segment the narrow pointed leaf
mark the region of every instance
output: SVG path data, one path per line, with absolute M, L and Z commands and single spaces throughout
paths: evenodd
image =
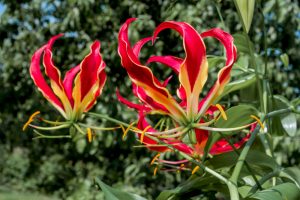
M 249 32 L 251 24 L 253 17 L 254 10 L 255 6 L 255 0 L 236 0 L 236 6 L 242 18 L 243 23 L 247 33 Z
M 111 187 L 107 185 L 99 179 L 97 178 L 95 179 L 96 185 L 97 185 L 101 188 L 104 193 L 105 197 L 106 200 L 125 200 L 123 199 L 130 200 L 146 200 L 146 199 L 142 197 L 135 194 L 125 192 Z

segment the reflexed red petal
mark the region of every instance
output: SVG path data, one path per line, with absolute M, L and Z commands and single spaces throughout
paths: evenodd
M 160 32 L 165 29 L 172 29 L 177 31 L 183 38 L 183 42 L 186 53 L 186 56 L 182 64 L 182 68 L 186 68 L 188 74 L 189 82 L 191 87 L 191 91 L 194 88 L 198 74 L 200 73 L 202 63 L 205 58 L 206 54 L 205 46 L 201 38 L 198 33 L 193 27 L 186 23 L 182 22 L 176 22 L 171 21 L 167 22 L 164 22 L 159 25 L 155 30 L 152 38 L 156 38 L 159 33 Z
M 140 51 L 143 46 L 148 42 L 151 41 L 152 37 L 147 37 L 149 38 L 145 38 L 136 43 L 133 48 L 133 52 L 136 57 L 139 57 Z
M 194 151 L 191 147 L 186 144 L 182 142 L 176 141 L 178 142 L 173 141 L 175 142 L 169 142 L 169 145 L 170 143 L 173 147 L 182 152 L 189 155 L 192 155 Z
M 131 102 L 126 99 L 120 95 L 119 91 L 117 88 L 116 93 L 117 97 L 120 102 L 126 105 L 130 108 L 132 108 L 138 110 L 138 111 L 146 109 L 144 106 L 137 104 Z
M 137 85 L 133 83 L 132 85 L 133 89 L 133 93 L 146 105 L 147 105 L 154 110 L 160 110 L 164 112 L 164 113 L 168 113 L 168 110 L 162 105 L 156 102 L 149 96 L 148 96 L 143 88 L 136 86 Z
M 99 84 L 98 88 L 95 93 L 93 99 L 86 108 L 85 111 L 86 112 L 92 108 L 96 101 L 98 96 L 101 94 L 103 88 L 106 81 L 106 74 L 104 70 L 105 65 L 103 62 L 104 67 L 101 70 L 98 76 L 100 81 L 99 80 Z
M 220 139 L 222 140 L 217 141 L 212 147 L 210 151 L 211 154 L 214 155 L 229 152 L 234 150 L 231 146 L 225 139 Z M 247 136 L 243 138 L 238 142 L 234 144 L 234 146 L 237 150 L 238 149 L 247 142 L 250 136 L 250 134 L 247 135 Z
M 119 41 L 118 52 L 121 58 L 122 66 L 126 69 L 128 74 L 133 82 L 138 86 L 143 88 L 147 95 L 153 99 L 153 101 L 158 102 L 166 108 L 172 115 L 178 121 L 185 116 L 183 112 L 180 107 L 175 100 L 169 93 L 167 89 L 163 86 L 153 74 L 151 70 L 147 67 L 142 65 L 141 64 L 138 58 L 133 51 L 129 42 L 128 37 L 128 28 L 131 22 L 136 19 L 132 18 L 127 20 L 120 30 L 118 39 Z
M 216 28 L 205 32 L 200 35 L 203 37 L 213 37 L 219 40 L 224 46 L 225 47 L 227 60 L 226 61 L 226 65 L 219 71 L 217 80 L 214 85 L 210 90 L 208 94 L 202 101 L 200 110 L 199 114 L 203 114 L 206 110 L 217 97 L 222 93 L 225 86 L 229 81 L 230 79 L 230 73 L 233 65 L 236 59 L 236 46 L 235 48 L 233 41 L 233 37 L 228 33 L 220 29 Z
M 62 34 L 60 34 L 53 37 L 48 41 L 47 46 L 44 53 L 43 62 L 45 69 L 46 74 L 50 79 L 51 80 L 55 82 L 55 83 L 60 89 L 63 92 L 64 89 L 61 80 L 61 74 L 59 69 L 53 64 L 52 55 L 52 46 L 57 39 L 62 36 L 64 35 Z
M 158 62 L 163 64 L 169 67 L 177 74 L 179 73 L 180 69 L 180 68 L 181 63 L 182 65 L 183 59 L 177 57 L 171 56 L 152 56 L 147 60 L 147 64 L 153 62 Z
M 73 89 L 73 85 L 75 77 L 78 73 L 80 70 L 80 65 L 76 65 L 78 66 L 74 67 L 68 71 L 67 71 L 63 81 L 63 84 L 65 92 L 68 98 L 71 103 L 71 104 L 73 108 L 74 102 L 72 95 Z
M 208 71 L 206 56 L 206 51 L 204 43 L 202 39 L 198 33 L 193 27 L 188 24 L 184 22 L 178 22 L 170 21 L 168 22 L 164 22 L 159 25 L 154 32 L 153 37 L 154 39 L 163 29 L 172 29 L 178 32 L 182 36 L 183 40 L 183 44 L 186 56 L 183 62 L 180 67 L 179 75 L 179 79 L 181 84 L 184 88 L 187 96 L 187 112 L 189 116 L 196 114 L 198 110 L 198 101 L 200 93 L 206 81 L 207 77 L 207 69 Z
M 172 75 L 170 76 L 164 81 L 162 85 L 165 87 L 167 86 L 169 82 L 172 78 L 173 76 Z
M 100 43 L 99 41 L 95 41 L 91 46 L 91 50 L 89 54 L 84 59 L 80 64 L 81 68 L 79 75 L 81 86 L 80 88 L 81 92 L 81 101 L 85 96 L 88 92 L 89 92 L 99 79 L 99 75 L 102 70 L 104 69 L 105 65 L 100 54 Z
M 47 45 L 44 45 L 44 46 L 37 50 L 33 55 L 31 61 L 30 70 L 30 74 L 35 84 L 42 93 L 45 98 L 49 101 L 57 108 L 62 112 L 64 111 L 64 109 L 62 104 L 58 98 L 56 96 L 45 80 L 41 71 L 40 66 L 41 56 Z

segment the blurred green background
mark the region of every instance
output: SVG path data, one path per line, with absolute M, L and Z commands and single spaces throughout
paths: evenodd
M 60 199 L 77 200 L 102 199 L 102 194 L 94 185 L 93 177 L 98 177 L 106 183 L 120 189 L 139 194 L 149 199 L 153 199 L 163 190 L 173 188 L 188 177 L 190 173 L 174 173 L 160 172 L 156 177 L 152 176 L 153 168 L 148 165 L 154 154 L 142 148 L 132 147 L 138 144 L 132 133 L 124 143 L 121 139 L 122 131 L 98 132 L 93 144 L 87 144 L 85 137 L 74 142 L 66 139 L 54 140 L 31 140 L 34 136 L 32 129 L 22 132 L 22 126 L 34 111 L 40 110 L 45 118 L 57 120 L 59 115 L 42 96 L 35 87 L 29 75 L 29 65 L 32 54 L 52 36 L 59 33 L 65 33 L 66 37 L 57 41 L 54 46 L 54 61 L 63 72 L 79 63 L 88 52 L 90 43 L 97 39 L 101 41 L 101 53 L 107 65 L 106 70 L 108 77 L 104 90 L 93 111 L 111 116 L 129 123 L 137 119 L 135 112 L 120 104 L 116 99 L 115 91 L 118 87 L 122 95 L 133 100 L 130 81 L 120 63 L 120 59 L 117 53 L 117 37 L 120 26 L 129 17 L 139 17 L 131 29 L 130 36 L 133 42 L 143 37 L 151 35 L 155 27 L 160 23 L 167 20 L 185 21 L 191 24 L 200 32 L 215 27 L 223 28 L 233 34 L 241 32 L 242 28 L 232 1 L 228 0 L 177 0 L 116 0 L 112 1 L 82 0 L 30 0 L 22 1 L 0 0 L 0 159 L 0 199 Z M 257 3 L 250 33 L 257 55 L 263 56 L 267 54 L 269 72 L 268 76 L 273 94 L 279 94 L 290 100 L 300 96 L 300 12 L 298 0 L 265 0 Z M 294 137 L 281 136 L 276 139 L 276 154 L 280 163 L 284 166 L 299 166 L 300 144 L 299 131 Z M 154 54 L 170 54 L 184 56 L 181 39 L 173 32 L 164 31 L 154 47 L 147 45 L 142 52 L 142 61 Z M 221 47 L 215 40 L 206 40 L 209 54 L 222 55 Z M 242 93 L 236 92 L 225 97 L 223 101 L 242 102 Z M 152 68 L 157 76 L 164 78 L 170 71 L 160 65 Z M 91 119 L 84 119 L 90 123 L 105 126 L 114 126 L 108 122 Z M 212 84 L 218 70 L 212 69 L 208 86 Z M 214 199 L 214 193 L 204 191 L 204 197 Z M 288 55 L 289 63 L 285 63 L 281 58 L 284 54 Z M 250 101 L 255 105 L 255 90 Z M 267 48 L 264 52 L 264 37 L 267 41 Z M 264 23 L 266 32 L 263 32 Z M 264 18 L 260 13 L 264 12 Z

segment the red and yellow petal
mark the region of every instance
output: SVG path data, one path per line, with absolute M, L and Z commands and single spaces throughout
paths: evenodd
M 52 58 L 52 51 L 51 51 L 53 43 L 60 37 L 64 34 L 60 34 L 53 37 L 48 41 L 47 46 L 44 52 L 43 63 L 45 68 L 45 72 L 48 77 L 49 77 L 52 90 L 60 100 L 62 103 L 67 116 L 65 117 L 70 118 L 72 111 L 72 106 L 70 101 L 65 92 L 63 84 L 61 78 L 61 73 L 59 69 L 54 65 Z
M 66 114 L 62 103 L 61 102 L 56 96 L 55 94 L 47 83 L 41 71 L 40 66 L 41 58 L 42 54 L 47 47 L 47 45 L 44 45 L 44 46 L 37 50 L 33 55 L 31 60 L 30 69 L 30 74 L 35 84 L 42 93 L 45 98 L 65 117 L 66 119 Z
M 173 97 L 169 94 L 168 90 L 164 87 L 162 85 L 153 74 L 151 70 L 147 67 L 141 64 L 138 58 L 133 51 L 129 42 L 128 37 L 128 28 L 131 22 L 136 19 L 132 18 L 127 20 L 120 30 L 119 35 L 119 45 L 118 50 L 121 60 L 122 65 L 127 71 L 132 81 L 138 86 L 143 88 L 148 96 L 152 98 L 154 101 L 158 102 L 166 108 L 172 115 L 175 120 L 180 121 L 185 118 L 185 114 Z
M 80 70 L 80 65 L 76 65 L 78 66 L 72 68 L 66 72 L 63 82 L 64 89 L 67 96 L 73 108 L 74 105 L 74 102 L 72 94 L 73 90 L 73 85 L 75 77 L 78 73 Z
M 206 57 L 206 51 L 204 43 L 202 39 L 198 33 L 193 27 L 188 24 L 184 22 L 180 22 L 168 21 L 169 22 L 164 22 L 159 25 L 154 32 L 153 38 L 156 38 L 161 31 L 165 29 L 172 29 L 178 32 L 182 36 L 184 49 L 186 54 L 185 58 L 180 67 L 179 75 L 179 79 L 181 84 L 184 88 L 187 98 L 187 113 L 189 117 L 193 116 L 197 113 L 198 107 L 199 96 L 205 83 L 207 79 L 207 73 L 208 69 Z
M 106 75 L 104 70 L 105 68 L 105 64 L 100 54 L 100 41 L 95 41 L 90 48 L 90 52 L 83 60 L 80 65 L 80 71 L 77 75 L 74 82 L 74 86 L 72 94 L 74 101 L 74 106 L 73 111 L 74 109 L 73 118 L 77 119 L 82 113 L 82 112 L 86 111 L 92 107 L 96 100 L 96 99 L 100 94 L 105 83 L 106 79 Z
M 233 65 L 236 60 L 236 48 L 233 43 L 233 37 L 228 33 L 220 29 L 216 28 L 205 32 L 200 35 L 203 37 L 213 37 L 219 40 L 224 46 L 226 51 L 226 55 L 227 59 L 224 67 L 219 71 L 217 80 L 214 85 L 210 90 L 207 96 L 200 102 L 201 107 L 199 112 L 199 116 L 205 113 L 207 109 L 219 95 L 223 92 L 224 88 L 229 81 L 230 79 L 230 73 Z

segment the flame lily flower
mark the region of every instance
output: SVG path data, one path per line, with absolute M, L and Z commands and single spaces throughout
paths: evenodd
M 63 79 L 60 71 L 54 64 L 52 58 L 52 49 L 53 43 L 64 34 L 60 34 L 53 37 L 33 54 L 30 67 L 30 74 L 35 84 L 42 93 L 45 98 L 59 111 L 66 120 L 74 122 L 80 119 L 83 113 L 91 109 L 95 103 L 102 90 L 106 80 L 105 65 L 100 54 L 100 41 L 95 41 L 90 47 L 90 53 L 84 58 L 80 64 L 67 71 Z M 40 63 L 42 60 L 45 71 L 45 76 L 49 78 L 49 84 L 47 83 L 41 70 Z
M 162 23 L 155 29 L 152 37 L 144 38 L 132 46 L 129 41 L 128 34 L 129 25 L 136 19 L 131 17 L 123 25 L 120 30 L 118 39 L 119 43 L 118 51 L 121 58 L 121 64 L 126 70 L 133 83 L 133 94 L 139 98 L 141 104 L 137 104 L 129 101 L 121 96 L 117 90 L 117 96 L 119 101 L 127 105 L 128 107 L 136 109 L 139 113 L 139 121 L 137 127 L 140 131 L 137 131 L 139 138 L 149 149 L 160 152 L 170 151 L 169 145 L 185 153 L 194 157 L 201 157 L 208 139 L 209 134 L 213 127 L 208 127 L 212 124 L 221 116 L 225 119 L 227 118 L 222 106 L 214 102 L 222 93 L 226 85 L 230 79 L 230 73 L 237 56 L 236 48 L 233 43 L 233 37 L 228 33 L 218 28 L 214 28 L 199 34 L 190 24 L 183 22 L 168 21 Z M 148 59 L 147 63 L 158 62 L 170 67 L 178 76 L 179 82 L 179 86 L 177 90 L 177 94 L 179 101 L 172 95 L 166 87 L 172 76 L 163 81 L 159 81 L 154 75 L 149 67 L 139 61 L 139 54 L 142 47 L 149 41 L 154 43 L 159 33 L 166 29 L 172 29 L 179 33 L 183 40 L 183 45 L 186 57 L 182 58 L 171 56 L 153 56 Z M 208 77 L 208 64 L 206 54 L 206 48 L 203 39 L 208 37 L 212 37 L 216 39 L 224 46 L 226 53 L 226 59 L 225 66 L 220 70 L 216 81 L 206 96 L 201 99 L 200 95 Z M 160 114 L 165 115 L 172 119 L 175 128 L 164 131 L 158 131 L 146 122 L 145 117 L 148 114 Z M 217 154 L 234 150 L 225 139 L 221 139 L 214 144 L 209 153 Z M 234 145 L 235 149 L 241 146 L 248 140 L 248 135 Z M 242 127 L 237 127 L 233 129 L 219 129 L 226 131 L 240 130 L 250 126 L 252 124 L 248 124 Z M 147 135 L 158 139 L 168 145 L 162 145 Z M 189 137 L 190 143 L 183 142 L 187 133 Z

